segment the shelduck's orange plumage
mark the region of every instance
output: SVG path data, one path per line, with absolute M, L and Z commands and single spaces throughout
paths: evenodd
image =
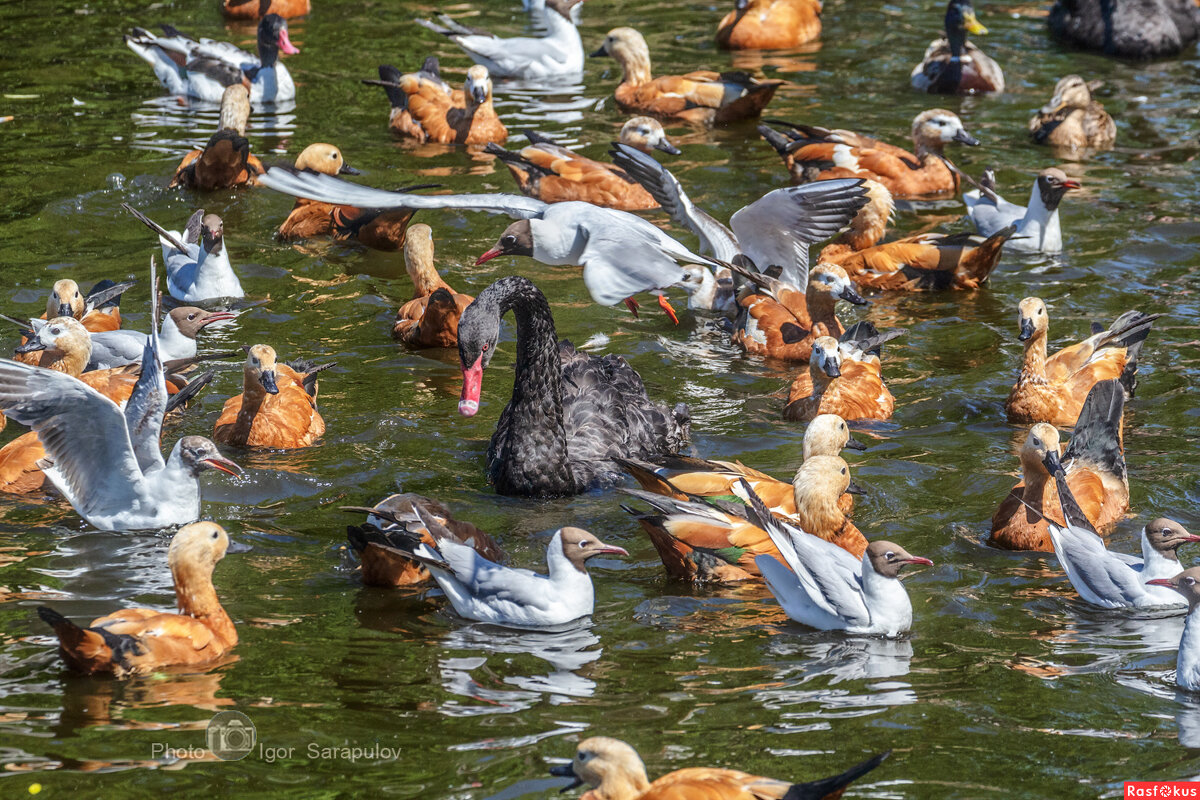
M 367 585 L 397 587 L 425 584 L 433 579 L 424 566 L 401 554 L 391 540 L 391 534 L 399 529 L 418 534 L 427 545 L 436 548 L 438 540 L 449 539 L 472 548 L 489 561 L 500 563 L 505 560 L 504 552 L 491 536 L 471 523 L 455 519 L 444 505 L 418 494 L 393 494 L 370 509 L 344 508 L 349 511 L 367 511 L 367 525 L 347 527 L 347 533 L 350 546 L 359 556 L 363 583 Z M 439 536 L 436 540 L 422 519 L 439 526 Z M 406 541 L 402 547 L 412 547 L 411 541 Z M 413 508 L 420 508 L 420 518 Z
M 410 209 L 366 209 L 320 202 L 300 197 L 277 233 L 285 241 L 330 236 L 338 240 L 356 240 L 370 248 L 385 251 L 396 251 L 403 247 L 409 222 L 415 212 Z M 303 170 L 310 170 L 328 175 L 359 174 L 357 170 L 347 164 L 339 148 L 328 143 L 316 143 L 306 147 L 296 159 L 295 168 Z
M 239 642 L 235 626 L 218 599 L 212 580 L 213 568 L 225 555 L 230 543 L 227 533 L 217 523 L 197 522 L 184 526 L 175 534 L 168 551 L 168 564 L 173 575 L 179 614 L 145 608 L 130 608 L 96 619 L 84 629 L 47 607 L 39 607 L 38 613 L 54 630 L 59 640 L 61 656 L 71 669 L 86 674 L 110 673 L 118 677 L 143 674 L 171 666 L 202 666 L 213 662 L 229 652 Z
M 1053 425 L 1073 426 L 1089 392 L 1099 381 L 1119 379 L 1130 394 L 1136 384 L 1137 359 L 1142 345 L 1157 315 L 1148 315 L 1133 311 L 1124 313 L 1106 330 L 1095 331 L 1093 335 L 1048 357 L 1047 348 L 1049 319 L 1045 303 L 1040 298 L 1030 297 L 1020 301 L 1018 317 L 1020 338 L 1025 344 L 1022 366 L 1006 403 L 1006 411 L 1010 422 L 1047 422 Z
M 821 34 L 821 24 L 820 15 L 822 8 L 821 0 L 736 0 L 734 10 L 730 11 L 719 23 L 716 38 L 719 47 L 734 50 L 775 49 L 793 48 L 814 40 Z
M 316 405 L 317 385 L 316 374 L 334 364 L 296 369 L 286 364 L 277 363 L 275 350 L 267 345 L 260 344 L 249 347 L 244 368 L 243 393 L 227 400 L 214 427 L 214 441 L 239 446 L 285 449 L 308 447 L 325 432 L 325 424 Z
M 811 354 L 813 342 L 823 336 L 840 337 L 846 330 L 836 315 L 836 305 L 840 300 L 863 306 L 867 301 L 859 295 L 843 267 L 822 263 L 815 266 L 809 276 L 808 285 L 803 294 L 789 284 L 767 276 L 743 270 L 738 271 L 759 287 L 761 291 L 745 291 L 738 300 L 739 309 L 734 324 L 732 340 L 750 354 L 792 361 L 807 361 Z
M 633 28 L 621 27 L 609 31 L 600 49 L 593 56 L 608 55 L 617 60 L 624 73 L 614 95 L 618 106 L 627 113 L 652 115 L 661 118 L 679 118 L 695 124 L 720 124 L 759 116 L 784 81 L 758 79 L 744 72 L 726 72 L 699 71 L 682 75 L 653 78 L 648 46 L 640 33 Z
M 399 308 L 392 331 L 393 337 L 412 347 L 453 347 L 457 345 L 458 322 L 464 310 L 474 300 L 472 296 L 455 292 L 439 275 L 434 264 L 434 247 L 431 230 L 428 225 L 418 224 L 410 228 L 404 249 L 406 270 L 414 286 L 414 298 Z
M 1030 429 L 1020 455 L 1023 478 L 999 506 L 992 519 L 990 542 L 1004 549 L 1053 551 L 1045 517 L 1063 525 L 1056 479 L 1065 480 L 1081 511 L 1098 530 L 1122 519 L 1129 506 L 1127 474 L 1121 439 L 1124 391 L 1118 380 L 1108 380 L 1097 384 L 1089 393 L 1071 440 L 1061 458 L 1059 433 L 1052 424 L 1038 423 Z
M 794 180 L 799 183 L 837 178 L 868 178 L 883 184 L 894 197 L 913 198 L 955 193 L 958 189 L 960 179 L 943 161 L 945 144 L 953 142 L 976 146 L 980 143 L 966 132 L 958 116 L 944 109 L 932 109 L 919 113 L 911 125 L 915 154 L 904 149 L 852 131 L 772 121 L 771 124 L 784 127 L 783 133 L 765 125 L 759 126 L 759 133 L 778 151 Z
M 814 342 L 807 371 L 797 376 L 790 388 L 788 401 L 783 413 L 785 420 L 808 421 L 820 414 L 835 414 L 847 420 L 885 420 L 890 418 L 894 410 L 894 398 L 883 383 L 881 360 L 875 353 L 881 340 L 897 335 L 897 330 L 880 336 L 868 337 L 859 341 L 852 340 L 841 343 L 831 337 L 821 337 Z
M 552 775 L 575 778 L 575 785 L 586 784 L 592 788 L 582 795 L 582 800 L 837 800 L 849 784 L 873 770 L 890 755 L 890 751 L 872 757 L 838 775 L 805 783 L 796 783 L 768 778 L 731 769 L 713 768 L 687 768 L 674 771 L 651 782 L 641 759 L 631 746 L 620 740 L 599 736 L 580 741 L 571 764 L 550 769 Z
M 409 137 L 421 142 L 463 145 L 483 145 L 489 143 L 503 143 L 507 138 L 507 130 L 495 110 L 493 102 L 493 84 L 486 67 L 477 64 L 468 69 L 464 90 L 453 90 L 441 79 L 436 59 L 427 59 L 421 71 L 402 75 L 398 69 L 385 65 L 379 67 L 380 80 L 366 82 L 382 85 L 391 105 L 389 128 L 394 134 Z
M 236 84 L 226 88 L 222 97 L 219 129 L 209 140 L 203 149 L 189 152 L 178 167 L 169 185 L 207 191 L 253 185 L 255 177 L 264 171 L 261 161 L 250 153 L 250 145 L 245 135 L 250 113 L 249 92 L 243 84 Z
M 583 201 L 604 207 L 625 210 L 643 210 L 657 208 L 658 204 L 645 188 L 621 169 L 612 164 L 593 160 L 572 151 L 539 134 L 527 131 L 531 144 L 513 153 L 494 144 L 488 144 L 485 151 L 496 156 L 507 166 L 523 194 L 548 202 Z M 666 138 L 661 123 L 651 117 L 639 116 L 627 121 L 620 132 L 620 142 L 648 153 L 652 147 L 671 154 L 680 153 Z
M 222 15 L 227 19 L 240 20 L 249 20 L 260 19 L 269 14 L 276 14 L 285 18 L 291 18 L 311 13 L 311 0 L 221 0 L 220 6 Z
M 768 533 L 743 517 L 742 506 L 716 499 L 713 506 L 654 472 L 654 466 L 625 461 L 623 465 L 647 490 L 629 492 L 653 506 L 657 513 L 644 514 L 628 508 L 651 539 L 671 576 L 695 582 L 734 582 L 760 578 L 754 557 L 765 554 L 780 557 Z M 788 489 L 777 491 L 770 477 L 738 465 L 734 468 L 750 472 L 749 481 L 767 489 L 779 503 L 773 510 L 809 532 L 834 543 L 860 558 L 868 542 L 843 510 L 842 499 L 851 483 L 848 464 L 838 455 L 816 455 L 804 461 Z M 722 475 L 716 475 L 707 481 L 711 486 L 724 479 L 734 494 L 745 499 L 736 478 L 731 485 Z M 687 481 L 696 487 L 706 482 L 702 476 L 688 476 Z M 789 499 L 794 512 L 789 515 L 781 513 Z
M 48 320 L 63 316 L 71 317 L 79 321 L 87 331 L 95 333 L 118 330 L 121 324 L 120 309 L 116 298 L 105 304 L 93 308 L 74 280 L 68 279 L 61 279 L 55 282 L 47 298 L 46 309 L 40 318 Z M 43 351 L 35 350 L 21 352 L 20 348 L 29 343 L 23 336 L 18 349 L 13 356 L 14 360 L 38 366 L 44 357 Z M 103 282 L 92 289 L 92 294 L 103 288 L 112 282 Z

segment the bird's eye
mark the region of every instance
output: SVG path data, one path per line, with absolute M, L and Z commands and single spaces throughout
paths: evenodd
M 1195 584 L 1195 579 L 1189 576 L 1190 577 L 1185 578 L 1185 582 L 1190 586 Z
M 195 318 L 197 314 L 193 313 L 187 316 L 188 321 L 196 319 Z
M 515 245 L 516 241 L 515 236 L 509 235 L 502 238 L 502 244 L 506 247 L 510 246 Z
M 483 344 L 481 348 L 481 352 L 485 352 L 489 350 L 490 346 L 490 345 L 486 343 L 484 344 Z
M 579 542 L 578 546 L 581 548 L 585 548 L 589 546 L 589 542 L 586 540 L 584 540 Z
M 1036 437 L 1035 436 L 1032 440 L 1032 444 L 1036 447 L 1040 447 L 1042 446 L 1042 442 Z
M 846 468 L 842 468 L 840 472 L 840 474 L 845 475 L 847 474 L 847 472 Z
M 1043 314 L 1043 309 L 1041 308 L 1039 308 L 1036 313 L 1040 316 L 1041 315 Z
M 61 329 L 56 327 L 51 329 L 51 334 L 56 336 L 61 334 Z
M 77 290 L 74 295 L 76 298 L 80 297 L 80 294 Z
M 844 422 L 842 424 L 841 422 L 840 429 L 842 430 L 846 430 L 846 426 Z
M 215 531 L 212 534 L 211 539 L 215 540 L 219 538 L 219 532 Z

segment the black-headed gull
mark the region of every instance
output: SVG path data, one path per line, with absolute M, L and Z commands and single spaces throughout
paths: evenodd
M 1170 519 L 1158 518 L 1143 527 L 1140 537 L 1143 557 L 1139 558 L 1109 550 L 1074 498 L 1060 464 L 1054 475 L 1065 525 L 1046 518 L 1054 553 L 1072 585 L 1085 602 L 1103 608 L 1146 608 L 1187 605 L 1175 590 L 1154 581 L 1174 577 L 1184 569 L 1177 556 L 1177 549 L 1188 542 L 1200 542 L 1200 536 L 1189 533 L 1182 525 Z
M 196 357 L 197 353 L 196 338 L 205 327 L 214 323 L 236 319 L 236 313 L 225 311 L 209 311 L 191 306 L 180 306 L 164 315 L 158 336 L 159 353 L 163 361 L 172 361 Z M 151 335 L 126 329 L 92 333 L 92 350 L 87 369 L 107 369 L 141 362 Z
M 498 243 L 478 258 L 477 265 L 500 255 L 527 255 L 546 265 L 582 265 L 584 281 L 594 301 L 603 305 L 614 305 L 637 293 L 670 287 L 682 281 L 683 273 L 678 262 L 721 266 L 719 262 L 692 252 L 640 216 L 583 202 L 546 203 L 537 199 L 511 194 L 419 195 L 379 190 L 354 184 L 326 175 L 299 172 L 289 167 L 270 167 L 259 182 L 278 191 L 323 202 L 371 208 L 458 209 L 503 214 L 517 220 L 503 233 Z
M 295 96 L 295 85 L 286 67 L 278 58 L 280 51 L 289 55 L 299 53 L 289 40 L 287 23 L 280 15 L 270 14 L 262 18 L 258 28 L 257 56 L 248 53 L 231 43 L 204 38 L 196 40 L 167 25 L 162 25 L 165 36 L 158 36 L 142 28 L 135 28 L 132 33 L 125 36 L 125 42 L 137 55 L 150 64 L 160 82 L 173 94 L 213 102 L 220 102 L 227 86 L 248 82 L 251 103 L 276 103 L 293 100 Z
M 963 194 L 968 214 L 980 235 L 991 236 L 1010 225 L 1017 225 L 1016 233 L 1006 244 L 1007 250 L 1027 253 L 1040 252 L 1050 254 L 1061 252 L 1063 245 L 1058 210 L 1059 204 L 1067 191 L 1081 188 L 1081 184 L 1057 168 L 1048 168 L 1041 171 L 1034 183 L 1027 208 L 1017 205 L 1006 200 L 991 190 L 974 189 Z
M 573 527 L 564 527 L 555 533 L 547 548 L 548 575 L 506 567 L 490 561 L 472 547 L 460 543 L 430 515 L 422 514 L 418 506 L 413 507 L 424 527 L 438 544 L 436 549 L 422 542 L 419 534 L 412 534 L 411 548 L 399 552 L 428 568 L 458 614 L 469 619 L 516 628 L 540 628 L 560 626 L 591 614 L 594 607 L 594 588 L 585 564 L 597 555 L 629 555 L 623 548 L 606 544 L 587 531 Z
M 493 77 L 534 80 L 578 78 L 583 72 L 584 52 L 581 39 L 571 12 L 583 0 L 544 0 L 543 20 L 548 34 L 542 37 L 520 37 L 502 38 L 488 32 L 466 27 L 445 15 L 439 15 L 439 22 L 422 19 L 416 21 L 430 30 L 448 37 L 462 48 L 473 61 L 486 67 Z
M 100 530 L 134 530 L 155 529 L 194 522 L 200 515 L 199 472 L 212 468 L 238 476 L 241 468 L 221 455 L 212 441 L 200 436 L 186 436 L 179 440 L 165 462 L 160 449 L 162 423 L 168 400 L 157 335 L 147 337 L 141 374 L 124 409 L 85 383 L 61 372 L 10 361 L 0 361 L 0 406 L 7 416 L 35 430 L 51 462 L 43 470 L 63 496 L 86 521 Z M 152 270 L 152 293 L 156 296 Z
M 700 238 L 701 250 L 724 262 L 732 262 L 739 254 L 748 257 L 759 272 L 775 267 L 781 268 L 780 278 L 802 290 L 807 286 L 809 265 L 808 250 L 810 245 L 830 238 L 844 228 L 868 200 L 868 191 L 862 179 L 838 179 L 773 190 L 735 213 L 730 220 L 731 230 L 695 206 L 671 172 L 650 156 L 625 145 L 615 143 L 611 152 L 614 163 L 643 185 L 673 219 L 694 232 Z
M 771 555 L 759 555 L 755 562 L 772 592 L 790 618 L 805 625 L 822 630 L 840 630 L 856 634 L 898 636 L 910 630 L 912 619 L 911 601 L 899 578 L 902 569 L 910 564 L 933 565 L 929 559 L 911 555 L 898 544 L 880 540 L 871 542 L 860 561 L 842 548 L 774 517 L 744 481 L 742 488 L 750 500 L 749 512 L 752 519 L 767 532 L 786 562 L 786 567 Z
M 205 214 L 203 209 L 196 210 L 188 221 L 183 232 L 168 231 L 128 204 L 121 206 L 158 235 L 166 268 L 168 290 L 171 296 L 183 302 L 192 303 L 221 298 L 242 298 L 245 294 L 233 268 L 223 238 L 223 220 L 215 214 Z
M 1192 567 L 1170 578 L 1158 578 L 1147 582 L 1153 586 L 1166 588 L 1180 594 L 1189 607 L 1178 651 L 1176 675 L 1176 684 L 1187 691 L 1200 691 L 1200 620 L 1195 613 L 1200 603 L 1200 567 Z

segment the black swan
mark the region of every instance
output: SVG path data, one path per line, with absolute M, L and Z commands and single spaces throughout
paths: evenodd
M 1151 58 L 1176 55 L 1200 36 L 1200 10 L 1192 0 L 1057 0 L 1050 13 L 1049 24 L 1052 34 L 1079 47 L 1127 58 Z
M 613 458 L 641 458 L 679 451 L 688 436 L 690 422 L 686 405 L 680 403 L 673 410 L 649 399 L 639 374 L 622 358 L 611 354 L 601 358 L 577 351 L 569 341 L 558 342 L 551 310 L 542 292 L 528 279 L 517 276 L 500 279 L 481 292 L 460 318 L 457 338 L 464 380 L 459 412 L 470 417 L 478 411 L 483 370 L 488 366 L 498 341 L 501 317 L 511 309 L 515 313 L 517 332 L 517 355 L 512 397 L 500 417 L 487 452 L 488 478 L 500 494 L 543 497 L 571 495 L 619 481 L 622 471 Z

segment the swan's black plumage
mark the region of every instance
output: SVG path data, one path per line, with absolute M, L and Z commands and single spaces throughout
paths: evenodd
M 689 426 L 688 410 L 682 403 L 672 410 L 649 399 L 639 374 L 617 355 L 598 357 L 577 351 L 569 341 L 558 342 L 549 306 L 542 292 L 529 280 L 518 276 L 500 279 L 479 294 L 461 317 L 458 330 L 460 357 L 464 370 L 480 361 L 485 369 L 495 349 L 501 317 L 512 309 L 517 325 L 517 356 L 512 398 L 501 415 L 487 453 L 489 480 L 501 494 L 529 496 L 558 496 L 575 494 L 619 481 L 622 472 L 613 458 L 641 458 L 679 450 L 687 439 Z
M 1049 26 L 1055 36 L 1078 46 L 1125 58 L 1152 58 L 1178 54 L 1183 48 L 1200 38 L 1200 10 L 1192 0 L 1057 0 L 1050 13 Z

